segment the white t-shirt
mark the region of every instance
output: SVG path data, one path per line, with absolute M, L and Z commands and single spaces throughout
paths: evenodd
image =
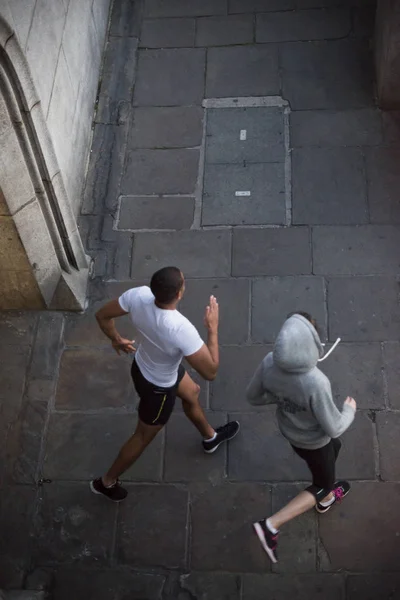
M 149 287 L 144 286 L 127 290 L 119 299 L 119 304 L 124 311 L 129 313 L 134 326 L 139 331 L 141 339 L 135 355 L 135 359 L 143 376 L 153 384 L 163 387 L 171 387 L 176 383 L 179 365 L 184 356 L 189 356 L 202 348 L 203 342 L 196 328 L 178 310 L 165 310 L 156 306 L 153 295 Z

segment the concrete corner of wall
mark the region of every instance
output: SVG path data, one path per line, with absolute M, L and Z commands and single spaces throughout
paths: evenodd
M 0 309 L 43 308 L 70 310 L 84 310 L 89 266 L 88 258 L 85 254 L 74 213 L 69 200 L 39 99 L 26 59 L 11 25 L 4 19 L 3 2 L 0 0 L 0 232 L 0 268 Z

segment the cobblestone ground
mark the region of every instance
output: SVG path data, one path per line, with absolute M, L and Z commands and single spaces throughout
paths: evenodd
M 87 250 L 96 261 L 90 288 L 90 307 L 84 316 L 55 313 L 3 314 L 0 325 L 2 370 L 0 392 L 1 513 L 0 586 L 37 589 L 47 584 L 55 600 L 178 600 L 341 599 L 387 600 L 400 597 L 400 444 L 399 289 L 400 223 L 399 114 L 381 112 L 375 107 L 371 47 L 374 7 L 368 0 L 145 0 L 115 0 L 95 122 L 92 154 L 80 223 Z M 146 282 L 155 269 L 170 263 L 180 266 L 187 277 L 187 293 L 181 309 L 202 330 L 202 312 L 211 292 L 218 297 L 221 309 L 221 369 L 213 385 L 202 384 L 201 400 L 215 425 L 235 417 L 243 426 L 239 437 L 213 456 L 203 456 L 196 432 L 178 407 L 167 428 L 125 477 L 130 493 L 127 501 L 117 507 L 89 493 L 88 479 L 102 473 L 136 423 L 136 414 L 128 361 L 113 354 L 92 317 L 97 306 L 131 286 Z M 288 311 L 306 309 L 317 317 L 328 346 L 340 335 L 343 343 L 321 367 L 330 376 L 337 401 L 353 394 L 360 408 L 353 426 L 345 434 L 337 474 L 352 481 L 353 491 L 343 503 L 321 519 L 311 512 L 288 525 L 283 531 L 279 565 L 271 568 L 249 526 L 294 495 L 308 479 L 307 471 L 278 432 L 273 410 L 250 407 L 244 400 L 244 388 L 253 370 L 269 348 Z M 127 320 L 120 331 L 134 336 Z

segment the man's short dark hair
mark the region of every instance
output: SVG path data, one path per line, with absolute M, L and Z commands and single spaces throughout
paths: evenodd
M 165 267 L 154 273 L 151 279 L 150 286 L 152 292 L 157 302 L 161 304 L 168 304 L 172 302 L 176 299 L 183 284 L 183 279 L 181 271 L 177 267 L 171 266 L 169 267 Z

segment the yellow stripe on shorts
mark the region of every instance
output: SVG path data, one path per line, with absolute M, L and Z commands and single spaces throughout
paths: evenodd
M 167 396 L 168 395 L 164 395 L 162 403 L 156 418 L 154 419 L 152 423 L 155 423 L 159 418 L 163 409 Z

